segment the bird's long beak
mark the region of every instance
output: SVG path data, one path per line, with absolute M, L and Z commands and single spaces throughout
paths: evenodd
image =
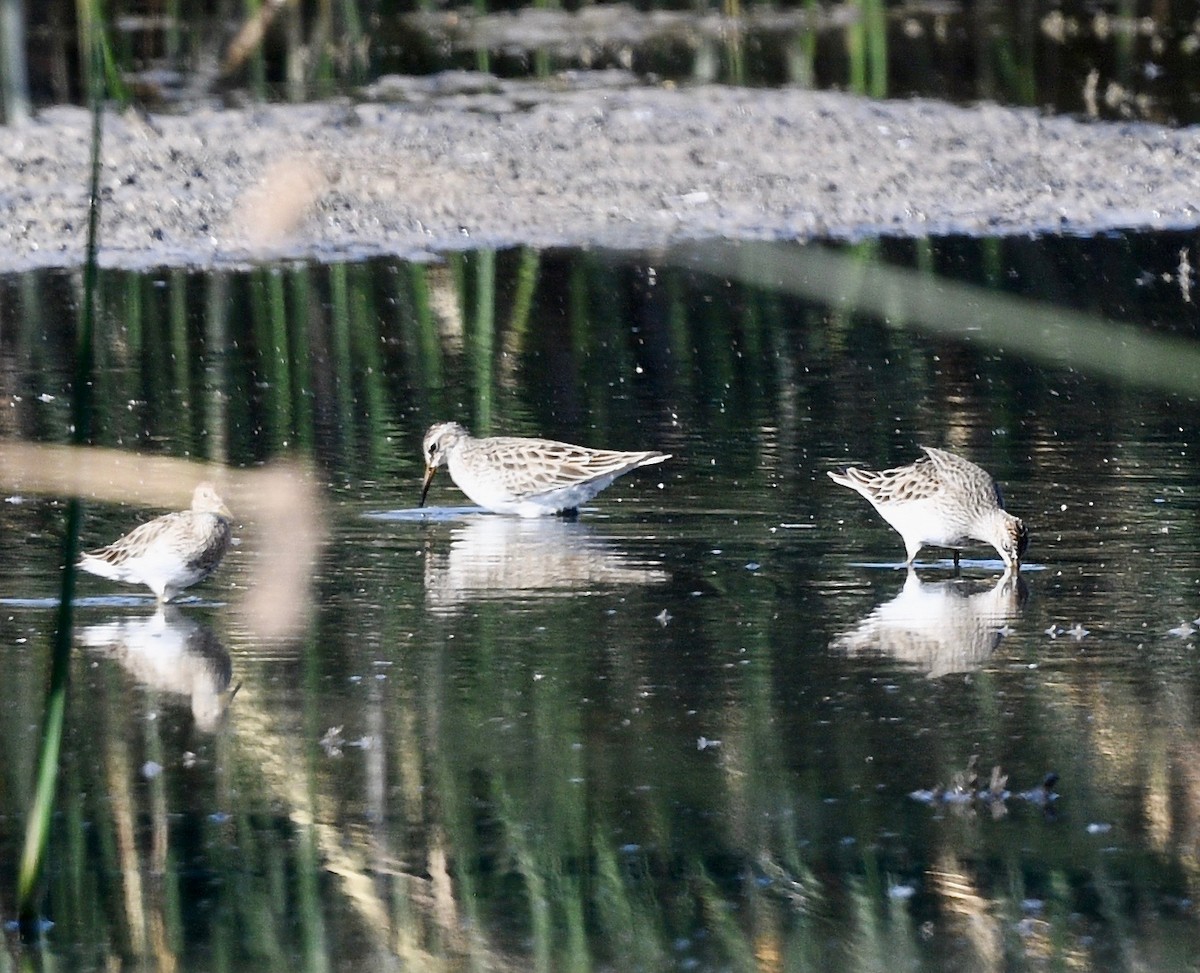
M 424 475 L 420 500 L 418 506 L 423 508 L 430 485 L 437 471 L 437 467 L 433 466 L 427 466 Z
M 220 516 L 227 519 L 232 520 L 233 516 L 226 504 L 222 502 L 215 512 Z

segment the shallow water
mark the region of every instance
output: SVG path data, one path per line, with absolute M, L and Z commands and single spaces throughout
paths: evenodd
M 97 389 L 98 445 L 254 467 L 286 455 L 312 465 L 328 530 L 294 636 L 264 637 L 243 605 L 268 547 L 249 523 L 219 573 L 162 616 L 148 593 L 78 578 L 71 697 L 46 886 L 47 951 L 80 969 L 143 955 L 191 969 L 262 967 L 727 969 L 1042 968 L 1048 961 L 1097 968 L 1189 968 L 1195 960 L 1198 537 L 1196 401 L 1168 373 L 1124 381 L 1077 363 L 1069 333 L 1049 351 L 1018 355 L 977 322 L 997 290 L 1035 300 L 1068 326 L 1067 307 L 1126 318 L 1130 339 L 1192 332 L 1197 312 L 1164 269 L 1178 264 L 1178 237 L 885 244 L 850 251 L 844 299 L 831 306 L 797 291 L 800 271 L 769 287 L 690 269 L 670 255 L 554 254 L 456 258 L 442 269 L 390 264 L 278 268 L 218 277 L 107 275 Z M 62 498 L 6 488 L 0 511 L 0 659 L 9 689 L 0 708 L 0 863 L 10 888 L 31 788 L 59 580 Z M 431 421 L 451 417 L 483 429 L 674 453 L 671 462 L 623 477 L 571 520 L 523 521 L 476 513 L 442 473 L 420 512 L 420 435 Z M 1025 571 L 1007 578 L 992 550 L 970 548 L 956 577 L 946 552 L 926 548 L 909 574 L 898 535 L 824 473 L 837 464 L 892 465 L 912 460 L 922 442 L 959 450 L 992 471 L 1033 534 Z M 6 279 L 0 306 L 6 438 L 52 443 L 66 438 L 72 286 L 62 274 Z M 1000 285 L 946 311 L 962 322 L 959 334 L 912 325 L 901 294 L 885 319 L 855 311 L 884 259 Z M 85 547 L 105 542 L 153 511 L 89 501 L 82 531 Z

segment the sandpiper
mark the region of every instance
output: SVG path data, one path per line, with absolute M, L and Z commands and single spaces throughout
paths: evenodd
M 183 590 L 203 580 L 217 568 L 232 541 L 231 514 L 210 483 L 204 482 L 195 488 L 191 509 L 163 515 L 139 526 L 107 546 L 82 555 L 77 567 L 97 575 L 126 583 L 148 585 L 161 603 L 169 602 Z
M 423 453 L 426 467 L 419 506 L 423 506 L 433 477 L 440 466 L 447 465 L 453 482 L 475 503 L 491 512 L 529 517 L 572 512 L 599 493 L 621 475 L 639 467 L 661 463 L 670 455 L 653 451 L 619 451 L 591 448 L 538 438 L 508 437 L 474 438 L 460 423 L 443 422 L 432 425 L 424 436 Z
M 997 550 L 1008 569 L 1018 569 L 1028 543 L 1028 532 L 1023 522 L 1005 511 L 1001 493 L 991 476 L 976 464 L 941 449 L 921 447 L 927 455 L 908 465 L 877 472 L 850 467 L 842 471 L 828 471 L 831 478 L 863 495 L 883 518 L 902 536 L 907 552 L 906 564 L 911 565 L 920 549 L 927 544 L 953 549 L 955 568 L 959 563 L 959 549 L 972 540 L 990 544 Z

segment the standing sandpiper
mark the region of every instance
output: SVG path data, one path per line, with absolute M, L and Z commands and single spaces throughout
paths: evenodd
M 232 515 L 209 482 L 196 486 L 190 510 L 166 514 L 141 525 L 105 547 L 82 555 L 77 567 L 97 575 L 126 583 L 148 585 L 162 603 L 169 602 L 184 589 L 201 581 L 216 569 L 230 545 Z
M 663 462 L 670 455 L 652 451 L 629 452 L 590 448 L 545 439 L 514 437 L 475 438 L 457 422 L 442 422 L 431 426 L 424 437 L 423 452 L 426 467 L 419 506 L 423 506 L 432 479 L 440 465 L 447 465 L 453 482 L 477 505 L 493 512 L 529 517 L 572 512 L 610 485 L 618 477 L 634 469 Z
M 906 562 L 911 565 L 922 546 L 931 545 L 953 549 L 955 568 L 959 563 L 959 549 L 971 541 L 985 542 L 995 547 L 1008 569 L 1017 569 L 1028 544 L 1028 532 L 1022 521 L 1004 510 L 1002 496 L 992 477 L 976 464 L 941 449 L 921 447 L 927 455 L 908 465 L 875 472 L 850 467 L 843 471 L 828 471 L 833 480 L 858 492 L 870 502 L 883 519 L 901 535 L 906 548 Z

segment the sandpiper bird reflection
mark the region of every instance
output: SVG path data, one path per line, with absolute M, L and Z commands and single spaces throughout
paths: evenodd
M 203 580 L 218 567 L 231 542 L 231 514 L 210 483 L 204 482 L 195 488 L 191 509 L 163 515 L 139 526 L 105 547 L 82 555 L 77 567 L 97 575 L 122 582 L 148 585 L 161 603 L 169 602 L 183 590 Z
M 589 448 L 545 439 L 514 437 L 475 438 L 457 422 L 442 422 L 431 426 L 424 437 L 423 452 L 426 467 L 419 506 L 423 506 L 437 468 L 447 464 L 452 480 L 469 499 L 491 512 L 529 517 L 572 512 L 606 488 L 618 477 L 634 469 L 663 462 L 670 455 L 653 451 L 619 451 Z
M 105 652 L 115 659 L 139 682 L 158 691 L 189 697 L 196 724 L 202 730 L 211 731 L 216 729 L 231 697 L 227 692 L 232 674 L 231 657 L 210 627 L 183 614 L 176 606 L 160 603 L 154 616 L 122 616 L 111 621 L 81 628 L 77 635 L 82 645 Z
M 1008 569 L 1018 569 L 1028 543 L 1028 532 L 1022 521 L 1004 510 L 1002 496 L 992 477 L 976 464 L 941 449 L 921 447 L 927 455 L 908 465 L 877 472 L 850 467 L 843 471 L 828 471 L 831 478 L 863 495 L 904 540 L 909 566 L 923 546 L 930 545 L 953 549 L 955 567 L 959 565 L 959 549 L 972 540 L 991 544 L 999 553 Z
M 911 567 L 901 591 L 892 599 L 877 606 L 852 629 L 834 638 L 831 649 L 859 656 L 887 656 L 914 667 L 932 678 L 975 670 L 983 666 L 1006 636 L 1016 630 L 1008 624 L 1018 618 L 1029 592 L 1019 572 L 1005 571 L 996 582 L 957 580 L 930 582 L 923 581 Z

